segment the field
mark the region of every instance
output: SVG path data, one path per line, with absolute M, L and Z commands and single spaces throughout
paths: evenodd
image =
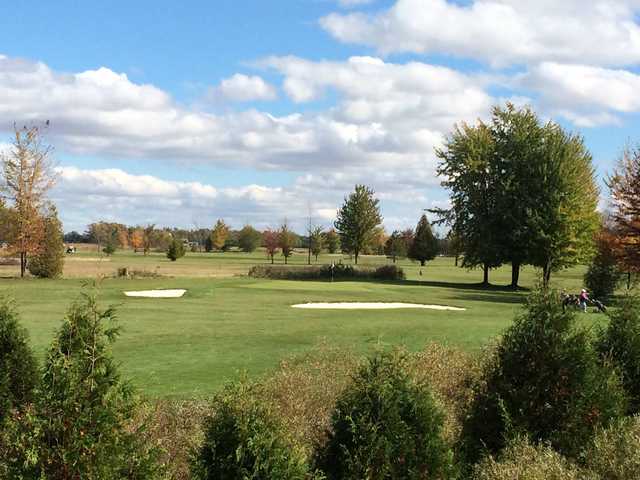
M 351 282 L 279 281 L 249 278 L 245 275 L 253 264 L 268 262 L 263 253 L 247 254 L 236 252 L 210 254 L 192 253 L 174 263 L 159 254 L 143 255 L 121 250 L 111 258 L 100 257 L 97 252 L 88 250 L 67 258 L 64 280 L 15 279 L 16 267 L 0 267 L 0 294 L 8 294 L 17 300 L 23 323 L 29 331 L 35 350 L 43 355 L 68 306 L 79 294 L 84 283 L 98 275 L 113 275 L 118 267 L 161 274 L 159 278 L 129 279 L 105 278 L 100 283 L 100 299 L 104 305 L 116 304 L 123 332 L 115 347 L 115 354 L 125 373 L 141 391 L 152 396 L 192 397 L 209 394 L 244 371 L 253 376 L 268 372 L 284 358 L 310 350 L 322 342 L 364 353 L 379 345 L 404 345 L 414 351 L 433 341 L 471 350 L 479 349 L 509 325 L 527 292 L 513 292 L 500 287 L 480 288 L 481 272 L 455 268 L 451 258 L 439 258 L 425 267 L 406 261 L 398 262 L 407 272 L 407 282 Z M 294 303 L 334 301 L 406 302 L 450 305 L 467 308 L 465 312 L 422 310 L 364 310 L 340 311 L 291 309 Z M 126 298 L 122 291 L 183 287 L 188 293 L 181 299 Z M 576 268 L 555 276 L 555 285 L 573 292 L 580 288 L 583 268 Z M 491 282 L 497 286 L 508 284 L 511 270 L 504 268 L 491 273 Z M 535 282 L 537 271 L 527 268 L 522 272 L 521 285 L 530 288 Z M 349 257 L 322 255 L 318 263 L 349 262 Z M 362 265 L 389 263 L 384 257 L 367 256 L 362 259 Z M 299 251 L 290 261 L 294 264 L 306 264 L 306 255 Z M 602 320 L 602 315 L 590 314 L 584 318 L 589 323 Z

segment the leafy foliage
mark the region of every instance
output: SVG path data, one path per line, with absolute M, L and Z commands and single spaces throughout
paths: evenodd
M 510 444 L 501 454 L 498 459 L 491 457 L 484 460 L 475 467 L 472 478 L 478 480 L 601 480 L 596 475 L 590 474 L 582 470 L 576 465 L 570 462 L 548 445 L 532 445 L 525 439 L 518 439 Z
M 27 332 L 18 324 L 18 315 L 12 302 L 5 298 L 0 298 L 0 431 L 3 423 L 12 409 L 21 407 L 31 402 L 38 380 L 36 360 L 29 346 Z
M 298 267 L 256 265 L 250 269 L 249 276 L 256 278 L 263 278 L 296 280 L 333 279 L 337 280 L 342 279 L 356 279 L 400 280 L 405 278 L 405 274 L 402 268 L 392 265 L 386 265 L 376 268 L 364 268 L 360 267 L 356 268 L 350 265 L 340 264 L 335 264 L 332 268 L 331 265 Z
M 369 241 L 374 229 L 382 222 L 382 217 L 380 213 L 379 200 L 374 198 L 374 191 L 363 185 L 355 185 L 355 191 L 345 198 L 344 204 L 338 211 L 335 223 L 335 227 L 339 234 L 342 246 L 354 254 L 355 262 L 357 264 L 359 254 L 362 251 Z
M 238 243 L 241 250 L 248 253 L 255 251 L 259 247 L 262 240 L 262 236 L 256 229 L 249 225 L 245 225 L 238 233 Z
M 609 359 L 621 370 L 623 385 L 629 397 L 629 412 L 635 414 L 640 413 L 640 299 L 632 295 L 626 295 L 620 301 L 618 308 L 608 310 L 609 322 L 607 328 L 601 331 L 598 343 L 598 349 L 604 359 Z
M 340 251 L 340 237 L 334 229 L 329 229 L 324 235 L 324 243 L 326 244 L 328 252 L 332 254 L 336 253 Z
M 408 250 L 408 257 L 412 259 L 420 262 L 421 266 L 424 266 L 426 261 L 433 260 L 438 253 L 439 247 L 437 238 L 434 235 L 430 224 L 427 219 L 426 215 L 422 215 L 416 227 L 414 238 Z
M 596 210 L 599 193 L 595 180 L 592 159 L 581 137 L 567 133 L 557 124 L 550 122 L 544 125 L 530 108 L 517 109 L 510 103 L 504 108 L 494 107 L 491 123 L 457 127 L 437 155 L 440 159 L 438 173 L 446 178 L 442 185 L 451 191 L 451 210 L 432 210 L 440 216 L 440 221 L 451 223 L 454 234 L 463 241 L 464 267 L 484 266 L 487 282 L 487 270 L 509 262 L 512 266 L 512 286 L 517 287 L 520 266 L 528 263 L 543 269 L 545 285 L 549 281 L 551 273 L 589 258 L 592 252 L 592 238 L 600 223 Z
M 285 264 L 287 264 L 289 258 L 292 254 L 297 242 L 297 237 L 293 231 L 291 231 L 286 221 L 285 221 L 280 228 L 278 235 L 278 245 L 282 253 L 282 255 L 285 259 Z
M 601 301 L 606 301 L 614 292 L 621 279 L 621 273 L 618 268 L 613 239 L 611 233 L 603 229 L 596 238 L 596 254 L 590 264 L 584 278 L 586 286 L 591 294 L 592 297 Z
M 625 270 L 629 271 L 640 272 L 640 147 L 628 148 L 624 151 L 617 168 L 607 182 L 609 187 L 613 204 L 613 219 L 619 247 L 616 252 L 619 261 Z
M 223 250 L 225 246 L 226 241 L 229 235 L 229 228 L 222 219 L 218 219 L 212 231 L 211 236 L 211 241 L 213 248 L 219 250 Z
M 338 399 L 332 419 L 332 428 L 325 446 L 319 453 L 318 464 L 329 479 L 446 478 L 451 470 L 451 455 L 442 437 L 443 415 L 436 406 L 428 389 L 423 385 L 414 384 L 408 377 L 402 357 L 395 357 L 390 354 L 378 354 L 362 367 L 354 379 Z
M 194 459 L 192 472 L 195 479 L 242 479 L 269 480 L 273 479 L 292 480 L 305 480 L 309 478 L 309 468 L 307 459 L 302 450 L 290 442 L 266 405 L 256 399 L 251 390 L 251 386 L 244 383 L 228 387 L 214 399 L 212 407 L 213 414 L 205 423 L 205 438 Z
M 309 245 L 311 253 L 315 256 L 316 262 L 318 259 L 318 257 L 324 247 L 324 240 L 321 227 L 314 227 L 309 233 Z
M 572 456 L 577 455 L 596 429 L 621 416 L 626 409 L 626 401 L 618 377 L 610 367 L 600 362 L 587 331 L 576 326 L 574 313 L 568 311 L 563 313 L 557 293 L 540 289 L 532 294 L 523 313 L 515 319 L 514 323 L 503 335 L 494 357 L 488 363 L 474 401 L 464 422 L 461 443 L 461 453 L 469 464 L 476 462 L 485 449 L 492 454 L 499 452 L 509 438 L 519 434 L 525 435 L 535 442 L 548 442 L 562 453 Z
M 604 480 L 636 480 L 640 471 L 640 417 L 637 416 L 623 419 L 607 428 L 602 430 L 597 433 L 594 440 L 584 456 L 586 461 L 586 467 Z
M 166 254 L 168 259 L 175 261 L 185 255 L 185 250 L 184 243 L 180 240 L 174 237 L 167 250 Z
M 263 241 L 268 257 L 270 257 L 272 265 L 274 262 L 274 257 L 278 250 L 279 246 L 279 233 L 270 229 L 265 230 L 263 233 Z
M 396 230 L 389 236 L 386 242 L 384 250 L 386 255 L 392 259 L 395 264 L 398 257 L 406 257 L 408 248 L 405 238 L 402 233 Z
M 128 479 L 158 478 L 159 468 L 155 461 L 156 452 L 143 444 L 140 429 L 130 429 L 132 419 L 138 405 L 130 385 L 121 379 L 111 353 L 111 346 L 120 331 L 114 324 L 115 314 L 113 309 L 100 310 L 94 293 L 85 293 L 82 299 L 71 307 L 57 336 L 48 353 L 41 384 L 33 406 L 13 427 L 14 451 L 9 455 L 12 478 L 54 478 L 58 480 L 115 478 Z
M 64 243 L 63 238 L 62 225 L 58 218 L 56 209 L 51 205 L 49 211 L 43 219 L 43 227 L 42 244 L 38 252 L 32 257 L 28 263 L 28 267 L 31 274 L 43 278 L 54 278 L 58 277 L 62 274 L 64 262 Z

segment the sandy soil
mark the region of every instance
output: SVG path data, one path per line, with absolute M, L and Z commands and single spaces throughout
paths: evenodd
M 394 303 L 374 302 L 370 303 L 358 302 L 340 302 L 338 303 L 309 303 L 292 305 L 293 308 L 312 309 L 398 309 L 409 308 L 426 309 L 441 310 L 464 311 L 467 309 L 444 305 L 413 304 L 411 303 Z
M 183 296 L 186 290 L 182 289 L 174 289 L 172 290 L 160 290 L 138 291 L 132 291 L 124 292 L 125 295 L 129 297 L 135 297 L 158 298 L 178 298 Z

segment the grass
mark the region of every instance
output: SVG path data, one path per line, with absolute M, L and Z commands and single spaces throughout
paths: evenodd
M 174 264 L 159 254 L 145 256 L 121 251 L 106 262 L 92 263 L 96 253 L 83 252 L 67 260 L 64 279 L 50 280 L 0 278 L 0 293 L 15 297 L 36 352 L 44 353 L 70 304 L 79 294 L 87 278 L 99 273 L 113 274 L 118 267 L 159 272 L 170 277 L 131 280 L 107 278 L 101 282 L 101 299 L 104 304 L 116 304 L 123 333 L 114 348 L 125 374 L 146 394 L 159 397 L 191 397 L 209 394 L 244 370 L 252 377 L 270 371 L 285 357 L 308 351 L 322 341 L 365 353 L 378 345 L 404 345 L 414 351 L 433 341 L 470 350 L 479 349 L 509 325 L 526 295 L 526 291 L 512 292 L 500 287 L 479 288 L 481 273 L 455 268 L 451 258 L 439 258 L 424 267 L 405 261 L 400 263 L 409 278 L 404 282 L 343 282 L 281 281 L 254 279 L 243 276 L 253 264 L 267 262 L 261 253 L 189 254 Z M 291 309 L 290 304 L 315 301 L 388 301 L 454 305 L 468 308 L 463 312 L 425 310 L 335 311 Z M 123 291 L 156 288 L 185 288 L 189 292 L 181 299 L 150 299 L 125 297 Z M 556 285 L 575 291 L 580 287 L 583 269 L 576 268 L 555 276 Z M 510 270 L 504 268 L 492 272 L 491 283 L 504 285 L 510 281 Z M 522 272 L 522 285 L 529 288 L 535 283 L 536 271 L 528 268 Z M 363 258 L 363 264 L 384 264 L 387 259 L 372 256 Z M 291 258 L 293 264 L 306 264 L 306 256 L 300 253 Z M 340 256 L 322 256 L 320 263 L 338 261 Z M 600 321 L 603 316 L 594 314 L 584 317 L 587 322 Z M 12 274 L 6 266 L 3 276 Z

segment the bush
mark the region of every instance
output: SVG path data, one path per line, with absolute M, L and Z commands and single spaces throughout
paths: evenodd
M 318 465 L 329 479 L 376 479 L 399 478 L 408 479 L 447 478 L 451 470 L 452 457 L 442 437 L 443 416 L 426 387 L 411 382 L 406 372 L 403 357 L 381 354 L 374 357 L 365 364 L 337 401 L 335 410 L 332 416 L 332 428 L 327 441 L 318 454 Z
M 526 435 L 535 442 L 548 442 L 565 455 L 574 456 L 587 444 L 595 429 L 621 416 L 626 408 L 625 398 L 618 378 L 612 369 L 600 362 L 587 331 L 576 327 L 573 312 L 563 312 L 556 293 L 551 291 L 536 291 L 531 296 L 524 312 L 505 333 L 498 345 L 495 355 L 488 363 L 467 417 L 464 422 L 460 447 L 463 458 L 470 464 L 475 463 L 486 449 L 491 455 L 499 452 L 509 438 L 517 434 Z
M 282 361 L 278 370 L 261 384 L 259 396 L 273 406 L 273 410 L 286 430 L 297 444 L 302 446 L 306 453 L 311 455 L 315 447 L 325 441 L 331 418 L 337 399 L 347 386 L 351 375 L 358 369 L 358 358 L 348 350 L 337 349 L 321 344 L 309 353 Z
M 633 417 L 624 419 L 597 434 L 591 447 L 586 454 L 586 466 L 604 480 L 637 480 L 640 474 L 640 417 Z
M 38 377 L 36 361 L 28 344 L 28 337 L 26 331 L 18 324 L 18 316 L 12 302 L 6 299 L 0 298 L 0 429 L 9 412 L 14 408 L 18 408 L 31 402 Z
M 192 472 L 195 479 L 242 479 L 269 480 L 273 479 L 286 480 L 303 480 L 309 478 L 309 469 L 306 457 L 300 448 L 291 444 L 265 404 L 256 399 L 250 385 L 242 383 L 228 387 L 216 397 L 212 405 L 213 415 L 205 421 L 205 439 L 194 460 Z
M 108 241 L 104 248 L 101 250 L 108 256 L 110 256 L 114 254 L 116 250 L 114 243 L 112 241 Z
M 585 284 L 590 292 L 593 298 L 603 301 L 606 301 L 614 292 L 621 279 L 621 274 L 617 265 L 616 256 L 609 237 L 603 233 L 596 240 L 597 252 L 584 277 Z
M 525 440 L 518 440 L 506 448 L 497 460 L 491 457 L 484 460 L 474 468 L 473 480 L 599 480 L 597 476 L 589 474 L 581 470 L 547 445 L 533 446 Z
M 394 265 L 387 265 L 379 267 L 375 269 L 342 264 L 335 264 L 332 269 L 331 265 L 313 266 L 289 266 L 257 265 L 251 268 L 249 272 L 249 276 L 257 278 L 263 278 L 289 280 L 331 280 L 357 279 L 394 280 L 400 280 L 405 278 L 404 270 Z
M 175 261 L 185 255 L 185 248 L 183 242 L 177 239 L 173 239 L 169 245 L 166 254 L 167 258 L 171 260 L 171 261 Z
M 32 275 L 43 278 L 54 278 L 58 277 L 62 274 L 64 262 L 64 245 L 62 227 L 61 223 L 58 218 L 56 210 L 53 207 L 43 220 L 43 239 L 38 253 L 29 260 L 28 265 L 28 269 Z
M 598 349 L 605 361 L 609 359 L 621 370 L 623 385 L 629 397 L 629 413 L 640 413 L 640 298 L 628 295 L 621 299 L 618 308 L 608 310 L 609 323 L 606 329 L 600 332 L 598 344 Z
M 160 468 L 156 462 L 156 451 L 143 442 L 143 426 L 133 427 L 132 421 L 138 405 L 130 385 L 121 379 L 111 353 L 110 345 L 118 335 L 118 330 L 113 324 L 115 314 L 112 309 L 99 310 L 94 293 L 85 294 L 82 302 L 75 303 L 69 311 L 61 328 L 48 353 L 40 388 L 37 393 L 33 407 L 23 415 L 15 419 L 12 426 L 13 450 L 8 454 L 10 478 L 95 479 L 153 479 L 159 476 Z

